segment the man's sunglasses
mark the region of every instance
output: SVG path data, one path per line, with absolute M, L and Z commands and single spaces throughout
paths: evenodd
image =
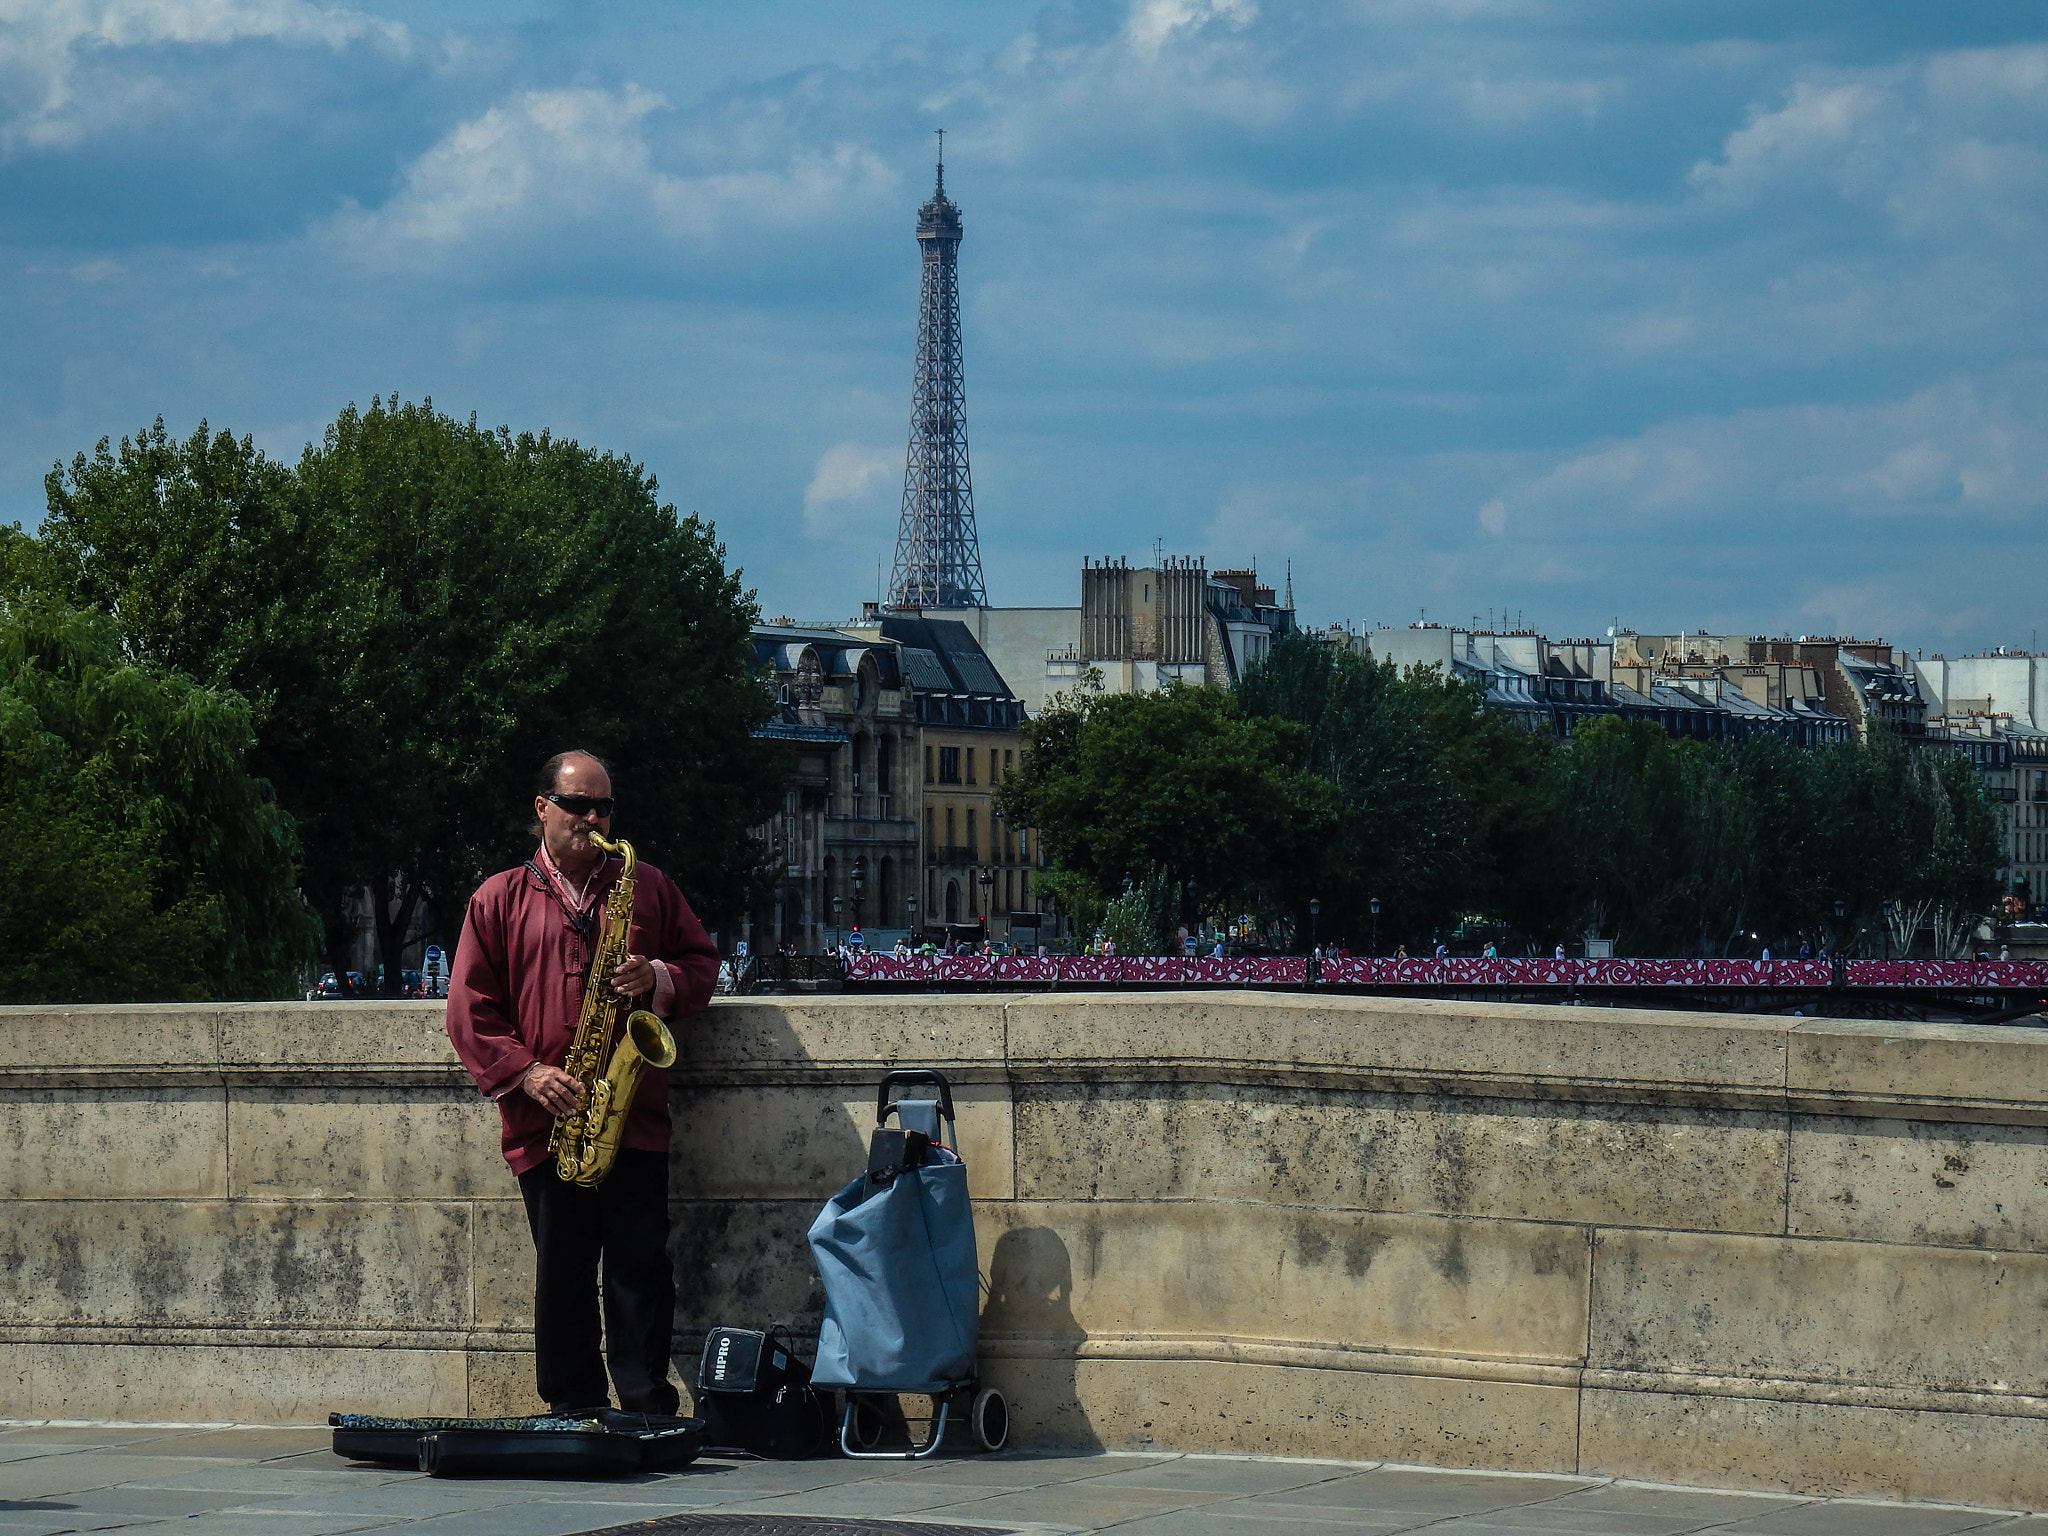
M 613 814 L 614 802 L 612 797 L 594 797 L 551 793 L 544 793 L 541 797 L 573 817 L 593 813 L 602 818 L 608 818 Z

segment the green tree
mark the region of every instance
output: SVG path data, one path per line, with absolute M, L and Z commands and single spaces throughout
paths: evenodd
M 1385 933 L 1423 934 L 1467 915 L 1501 913 L 1527 904 L 1519 882 L 1541 827 L 1544 740 L 1486 712 L 1478 684 L 1448 677 L 1438 669 L 1416 667 L 1403 674 L 1390 662 L 1331 647 L 1298 633 L 1285 639 L 1244 677 L 1236 691 L 1246 713 L 1298 725 L 1294 766 L 1328 784 L 1339 812 L 1337 823 L 1293 872 L 1301 903 L 1312 893 L 1323 901 L 1323 933 L 1359 936 L 1368 931 L 1370 900 L 1381 899 Z
M 1025 753 L 999 793 L 999 805 L 1012 824 L 1037 828 L 1055 868 L 1085 875 L 1097 891 L 1112 892 L 1162 876 L 1178 892 L 1194 884 L 1195 900 L 1210 911 L 1270 908 L 1290 889 L 1288 877 L 1335 823 L 1335 805 L 1325 785 L 1291 765 L 1300 754 L 1299 726 L 1269 718 L 1246 718 L 1230 693 L 1174 685 L 1154 693 L 1109 695 L 1080 693 L 1063 696 L 1025 725 Z
M 119 616 L 139 654 L 248 695 L 258 705 L 256 761 L 302 829 L 306 893 L 325 923 L 329 959 L 338 971 L 348 893 L 372 890 L 387 991 L 399 986 L 398 947 L 421 901 L 450 929 L 477 880 L 524 855 L 533 768 L 551 751 L 582 745 L 611 760 L 621 807 L 614 828 L 674 875 L 709 919 L 738 912 L 756 886 L 762 857 L 748 829 L 770 814 L 782 777 L 774 751 L 748 735 L 773 706 L 748 669 L 753 607 L 708 525 L 658 502 L 655 481 L 636 463 L 548 436 L 485 429 L 418 402 L 346 409 L 294 467 L 280 466 L 226 432 L 172 440 L 161 425 L 51 472 L 48 517 L 34 554 L 10 553 L 10 569 Z
M 310 918 L 294 887 L 295 843 L 289 819 L 245 765 L 254 736 L 246 700 L 123 658 L 118 627 L 108 617 L 18 600 L 0 607 L 0 925 L 9 938 L 0 960 L 0 1002 L 123 1001 L 275 997 L 288 991 L 311 940 Z

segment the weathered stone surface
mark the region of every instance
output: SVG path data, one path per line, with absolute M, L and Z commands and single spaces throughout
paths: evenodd
M 2048 1107 L 2048 1029 L 1937 1024 L 1901 1025 L 1879 1021 L 1811 1020 L 1794 1027 L 1788 1035 L 1787 1088 L 1795 1094 L 1855 1095 L 1882 1100 L 1945 1100 L 1960 1104 L 2005 1104 L 2030 1107 L 2036 1113 Z
M 532 1329 L 536 1257 L 523 1201 L 516 1197 L 517 1188 L 507 1173 L 504 1178 L 515 1198 L 478 1200 L 470 1206 L 475 1326 L 480 1329 Z
M 0 1200 L 68 1200 L 120 1198 L 215 1198 L 227 1195 L 226 1097 L 220 1088 L 29 1089 L 0 1094 Z
M 1278 1204 L 1729 1231 L 1782 1232 L 1785 1224 L 1782 1114 L 1423 1094 L 1368 1093 L 1191 1083 L 1032 1084 L 1018 1090 L 1019 1196 L 1034 1199 L 1259 1201 Z
M 2025 1252 L 2048 1252 L 2048 1127 L 1890 1118 L 1846 1118 L 1815 1116 L 1795 1120 L 1791 1137 L 1790 1230 L 1794 1235 Z
M 2020 1509 L 2048 1508 L 2048 1420 L 1713 1396 L 1591 1390 L 1584 1393 L 1579 1470 L 1647 1481 L 1799 1493 L 1940 1501 Z
M 364 1326 L 393 1330 L 465 1327 L 470 1318 L 470 1244 L 467 1206 L 423 1202 L 298 1203 L 207 1201 L 43 1201 L 14 1203 L 0 1230 L 0 1326 L 55 1325 L 218 1327 Z
M 1558 1085 L 1633 1084 L 1703 1089 L 1783 1087 L 1785 1020 L 1615 1009 L 1596 1010 L 1382 998 L 1315 998 L 1279 993 L 1056 994 L 1025 997 L 1012 1005 L 1009 1017 L 1010 1057 L 1014 1064 L 1104 1061 L 1216 1063 L 1351 1069 L 1426 1078 L 1497 1078 Z
M 47 1070 L 73 1069 L 87 1075 L 96 1070 L 145 1065 L 172 1065 L 180 1068 L 210 1070 L 218 1063 L 219 1008 L 215 1005 L 172 1006 L 139 1004 L 86 1006 L 0 1007 L 0 1072 L 36 1074 Z
M 699 1334 L 709 1326 L 728 1325 L 762 1328 L 774 1323 L 814 1334 L 822 1315 L 823 1297 L 804 1235 L 823 1201 L 710 1201 L 672 1200 L 671 1250 L 677 1274 L 679 1333 Z
M 752 1074 L 779 1069 L 807 1072 L 858 1067 L 865 1073 L 875 1066 L 1000 1066 L 1004 1061 L 1008 997 L 988 995 L 930 997 L 919 993 L 868 997 L 820 996 L 722 1001 L 700 1018 L 686 1022 L 678 1035 L 679 1058 L 676 1073 L 684 1077 L 722 1070 Z
M 463 1356 L 459 1351 L 392 1348 L 222 1347 L 104 1344 L 45 1344 L 29 1346 L 34 1359 L 29 1417 L 158 1421 L 192 1420 L 197 1417 L 247 1423 L 322 1424 L 330 1411 L 410 1415 L 457 1415 L 466 1411 L 467 1387 Z M 209 1414 L 194 1415 L 195 1392 L 203 1390 Z
M 1216 1209 L 1193 1202 L 1019 1204 L 983 1206 L 980 1243 L 990 1279 L 983 1334 L 1284 1341 L 1496 1360 L 1577 1363 L 1583 1355 L 1587 1234 L 1571 1227 L 1243 1205 L 1219 1221 Z
M 873 1091 L 854 1098 L 829 1084 L 798 1087 L 676 1086 L 672 1091 L 675 1129 L 671 1155 L 679 1176 L 695 1198 L 732 1200 L 805 1199 L 820 1204 L 866 1167 L 869 1137 L 876 1125 Z M 996 1087 L 966 1086 L 955 1091 L 961 1154 L 967 1163 L 970 1189 L 975 1199 L 1009 1199 L 1012 1194 L 1012 1113 L 1007 1091 Z
M 468 1413 L 475 1416 L 521 1416 L 546 1412 L 548 1404 L 539 1396 L 536 1383 L 534 1355 L 530 1348 L 522 1351 L 473 1349 L 467 1354 Z
M 803 1234 L 825 1198 L 863 1166 L 876 1078 L 889 1063 L 939 1065 L 956 1078 L 987 1285 L 983 1331 L 987 1378 L 1013 1390 L 1019 1443 L 1249 1450 L 1726 1482 L 1744 1462 L 1765 1487 L 2038 1503 L 2048 1395 L 2048 1093 L 2040 1034 L 1280 994 L 807 997 L 720 1005 L 683 1025 L 672 1177 L 679 1378 L 689 1379 L 702 1329 L 720 1323 L 814 1329 L 823 1302 Z M 534 1408 L 530 1343 L 532 1261 L 522 1208 L 496 1149 L 495 1116 L 454 1071 L 434 1005 L 322 1004 L 0 1011 L 0 1381 L 19 1415 L 316 1420 L 330 1408 L 507 1413 Z
M 224 1069 L 270 1069 L 287 1062 L 303 1068 L 345 1067 L 363 1071 L 384 1067 L 461 1069 L 444 1030 L 445 1005 L 429 1002 L 327 1001 L 311 1004 L 215 1004 L 219 1015 L 220 1059 Z
M 1003 1360 L 990 1360 L 987 1375 L 1013 1402 L 1013 1431 L 1034 1445 L 1139 1450 L 1187 1447 L 1270 1455 L 1381 1459 L 1449 1466 L 1548 1471 L 1571 1464 L 1575 1454 L 1577 1393 L 1565 1388 L 1389 1373 L 1168 1360 Z
M 264 1086 L 238 1090 L 228 1107 L 232 1192 L 244 1198 L 407 1200 L 516 1195 L 516 1185 L 499 1155 L 500 1117 L 494 1105 L 465 1088 L 336 1088 L 317 1098 L 290 1088 Z
M 2048 1256 L 1843 1242 L 1603 1230 L 1595 1244 L 1595 1296 L 1588 1364 L 1620 1370 L 1781 1379 L 1951 1392 L 2048 1394 Z

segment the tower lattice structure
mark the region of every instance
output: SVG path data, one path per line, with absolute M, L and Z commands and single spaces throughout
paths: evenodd
M 986 595 L 972 495 L 966 426 L 957 258 L 962 232 L 960 210 L 945 194 L 941 155 L 934 197 L 920 208 L 916 234 L 921 254 L 921 287 L 911 417 L 899 528 L 889 589 L 890 605 L 901 608 L 986 606 Z

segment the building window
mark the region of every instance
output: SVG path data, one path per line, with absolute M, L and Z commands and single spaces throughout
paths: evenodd
M 965 765 L 966 771 L 965 782 L 973 785 L 976 781 L 974 769 L 974 749 L 970 747 L 965 750 Z
M 969 861 L 978 860 L 977 815 L 975 809 L 967 809 L 966 814 L 966 845 Z
M 960 749 L 956 747 L 943 747 L 938 748 L 938 783 L 957 784 L 961 782 Z
M 955 808 L 948 806 L 945 813 L 946 825 L 946 845 L 949 850 L 956 844 Z
M 875 746 L 875 767 L 874 790 L 880 796 L 886 797 L 892 793 L 891 773 L 892 739 L 885 736 L 877 739 Z
M 1005 749 L 1003 754 L 1004 774 L 1005 780 L 1010 775 L 1015 752 L 1011 749 Z
M 927 806 L 925 810 L 925 840 L 928 858 L 936 858 L 936 851 L 934 833 L 934 824 L 935 812 L 934 808 Z

